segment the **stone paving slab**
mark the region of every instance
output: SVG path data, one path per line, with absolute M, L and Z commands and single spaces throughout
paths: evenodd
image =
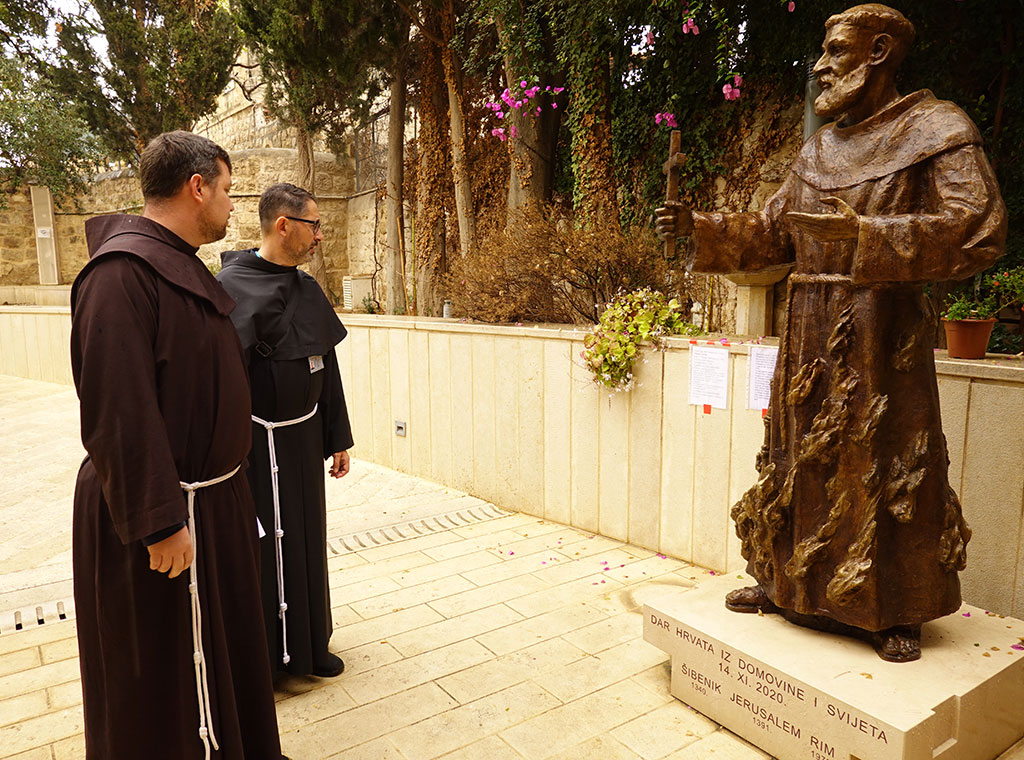
M 296 760 L 589 760 L 752 760 L 768 756 L 670 696 L 667 656 L 643 641 L 640 611 L 644 598 L 670 587 L 683 594 L 701 582 L 707 571 L 639 548 L 523 514 L 509 514 L 485 521 L 329 557 L 335 630 L 330 647 L 347 661 L 346 671 L 339 679 L 287 678 L 279 685 L 277 704 L 283 749 Z M 8 453 L 0 484 L 0 531 L 20 538 L 0 555 L 0 613 L 11 599 L 62 594 L 70 578 L 69 547 L 70 496 L 80 456 L 74 395 L 65 388 L 0 376 L 0 450 Z M 83 758 L 81 699 L 74 620 L 52 621 L 14 633 L 0 617 L 0 757 L 4 760 L 67 760 Z M 328 529 L 332 537 L 456 510 L 474 497 L 356 460 L 350 478 L 328 482 Z M 1024 742 L 1003 755 L 1000 760 L 1024 760 Z M 22 486 L 30 481 L 46 484 L 36 496 Z M 27 459 L 21 459 L 19 430 L 24 430 Z M 56 448 L 60 455 L 40 456 Z

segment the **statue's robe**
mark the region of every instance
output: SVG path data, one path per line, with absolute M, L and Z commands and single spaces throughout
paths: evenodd
M 143 217 L 116 215 L 88 220 L 85 230 L 91 258 L 72 286 L 71 365 L 81 404 L 81 434 L 86 452 L 75 489 L 73 545 L 74 589 L 83 694 L 86 760 L 197 760 L 205 756 L 199 726 L 188 571 L 173 579 L 151 569 L 145 539 L 186 523 L 187 499 L 179 483 L 213 479 L 243 463 L 250 446 L 250 409 L 242 350 L 228 314 L 234 305 L 189 244 L 159 224 Z M 261 619 L 256 515 L 246 476 L 240 470 L 233 478 L 195 492 L 198 585 L 213 727 L 221 749 L 213 755 L 220 760 L 277 760 L 281 757 L 267 647 Z
M 942 429 L 933 355 L 934 315 L 923 295 L 923 283 L 965 278 L 989 266 L 1003 252 L 1007 213 L 975 126 L 959 108 L 922 91 L 903 97 L 869 119 L 850 127 L 826 126 L 806 143 L 783 185 L 759 213 L 695 214 L 693 271 L 724 274 L 793 265 L 778 362 L 774 374 L 769 428 L 758 481 L 732 509 L 748 570 L 777 606 L 802 614 L 821 616 L 869 631 L 922 623 L 955 611 L 961 602 L 957 571 L 964 569 L 970 532 L 948 478 L 948 458 Z M 822 243 L 786 221 L 786 212 L 835 213 L 821 198 L 839 196 L 861 216 L 857 240 Z
M 261 544 L 262 593 L 265 627 L 273 669 L 303 676 L 328 665 L 328 646 L 333 627 L 329 594 L 326 536 L 325 459 L 354 445 L 335 349 L 348 333 L 315 279 L 303 271 L 264 260 L 250 250 L 224 252 L 218 279 L 239 306 L 230 314 L 241 340 L 249 368 L 253 414 L 264 420 L 278 422 L 301 418 L 317 406 L 316 414 L 304 422 L 274 430 L 279 486 L 287 633 L 289 664 L 283 664 L 283 638 L 279 607 L 275 545 L 272 533 L 275 524 L 267 431 L 262 425 L 253 422 L 248 474 L 259 518 L 270 535 Z M 265 358 L 255 347 L 262 341 L 274 349 Z M 321 358 L 311 372 L 311 357 Z

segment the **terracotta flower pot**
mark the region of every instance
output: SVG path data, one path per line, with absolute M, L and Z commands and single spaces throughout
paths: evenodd
M 996 319 L 987 319 L 943 320 L 947 341 L 949 358 L 974 359 L 984 358 L 988 344 Z

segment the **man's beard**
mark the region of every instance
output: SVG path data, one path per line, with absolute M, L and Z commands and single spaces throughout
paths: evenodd
M 830 87 L 824 88 L 821 94 L 815 99 L 814 108 L 816 115 L 825 118 L 837 118 L 848 112 L 860 99 L 863 95 L 869 74 L 871 70 L 867 64 L 862 64 L 844 76 L 832 79 Z
M 223 239 L 226 235 L 228 224 L 228 220 L 221 222 L 216 221 L 209 216 L 208 211 L 201 214 L 199 221 L 199 232 L 203 238 L 207 243 L 218 241 Z

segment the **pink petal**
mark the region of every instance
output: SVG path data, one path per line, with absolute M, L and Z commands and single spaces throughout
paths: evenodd
M 734 85 L 738 88 L 742 86 L 742 76 L 738 74 L 734 76 Z
M 528 84 L 528 83 L 524 80 L 520 82 L 520 87 L 522 88 L 526 88 Z
M 794 1 L 790 0 L 790 1 L 787 6 L 788 12 L 794 12 L 796 6 Z
M 558 105 L 558 104 L 554 102 L 550 105 L 553 109 L 557 109 Z

